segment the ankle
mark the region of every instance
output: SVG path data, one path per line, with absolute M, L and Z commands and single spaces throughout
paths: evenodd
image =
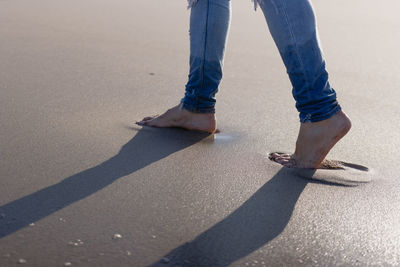
M 339 111 L 335 116 L 336 121 L 335 125 L 340 132 L 345 134 L 351 129 L 352 125 L 350 118 L 342 111 Z

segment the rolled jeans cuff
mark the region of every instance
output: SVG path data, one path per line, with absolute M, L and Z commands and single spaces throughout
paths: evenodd
M 328 112 L 323 114 L 316 114 L 316 115 L 301 113 L 299 115 L 301 124 L 302 123 L 312 123 L 325 120 L 328 119 L 340 111 L 341 111 L 341 107 L 338 103 L 335 107 Z
M 184 109 L 194 113 L 210 113 L 214 114 L 215 112 L 215 106 L 205 107 L 199 107 L 199 106 L 194 104 L 188 103 L 190 101 L 187 101 L 184 97 L 181 101 L 182 107 Z

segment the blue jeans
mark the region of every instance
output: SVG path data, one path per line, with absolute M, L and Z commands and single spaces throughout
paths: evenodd
M 269 29 L 286 67 L 293 88 L 292 91 L 301 122 L 315 122 L 327 119 L 341 110 L 336 98 L 336 92 L 330 86 L 324 60 L 320 48 L 313 9 L 309 0 L 257 0 L 265 16 Z M 231 13 L 230 8 L 230 0 L 199 0 L 191 7 L 190 26 L 190 70 L 184 98 L 182 100 L 183 108 L 190 111 L 200 113 L 215 113 L 215 97 L 222 77 L 223 61 L 226 42 L 230 24 Z

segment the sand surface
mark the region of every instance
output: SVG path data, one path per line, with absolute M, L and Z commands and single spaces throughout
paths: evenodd
M 400 266 L 400 166 L 398 158 L 400 143 L 400 75 L 400 36 L 399 1 L 345 0 L 315 1 L 321 38 L 333 87 L 337 90 L 340 103 L 353 121 L 353 130 L 329 153 L 329 158 L 367 166 L 371 171 L 351 176 L 349 171 L 338 177 L 373 181 L 355 186 L 341 186 L 303 179 L 267 159 L 270 151 L 292 151 L 299 125 L 289 82 L 260 10 L 254 14 L 250 1 L 233 1 L 233 18 L 225 62 L 225 76 L 218 95 L 217 112 L 220 134 L 212 136 L 175 129 L 154 129 L 135 126 L 134 122 L 147 115 L 156 114 L 178 103 L 183 94 L 188 65 L 188 13 L 185 1 L 91 0 L 0 0 L 0 266 L 100 266 L 300 266 Z

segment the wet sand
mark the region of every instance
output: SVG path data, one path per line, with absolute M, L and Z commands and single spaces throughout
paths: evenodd
M 340 103 L 353 122 L 353 129 L 329 154 L 329 158 L 368 167 L 370 172 L 352 174 L 342 169 L 339 176 L 323 173 L 293 173 L 268 160 L 268 153 L 274 151 L 292 151 L 298 131 L 298 119 L 285 70 L 269 34 L 261 12 L 254 13 L 250 1 L 233 1 L 233 18 L 225 64 L 225 76 L 218 95 L 217 113 L 220 133 L 214 136 L 177 129 L 157 129 L 136 127 L 134 122 L 147 115 L 156 114 L 176 104 L 182 96 L 188 68 L 188 13 L 184 1 L 106 1 L 2 0 L 0 4 L 0 176 L 0 266 L 95 266 L 228 266 L 395 266 L 400 264 L 400 179 L 400 168 L 396 156 L 400 146 L 399 98 L 400 24 L 397 13 L 400 4 L 393 0 L 383 5 L 371 0 L 314 2 L 319 21 L 320 34 L 333 86 L 338 93 Z M 344 179 L 362 181 L 351 186 L 337 185 Z M 326 179 L 322 183 L 302 176 Z

